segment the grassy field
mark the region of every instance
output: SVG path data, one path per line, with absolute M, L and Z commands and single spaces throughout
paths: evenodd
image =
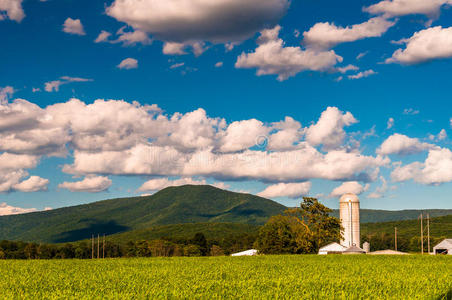
M 429 299 L 452 299 L 452 257 L 412 256 L 343 256 L 290 255 L 286 256 L 171 258 L 112 259 L 98 260 L 6 260 L 0 261 L 0 298 L 54 299 L 61 298 L 72 299 L 177 298 L 190 298 L 213 299 L 217 298 L 270 299 Z

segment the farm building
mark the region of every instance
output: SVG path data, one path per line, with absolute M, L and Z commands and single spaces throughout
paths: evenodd
M 335 243 L 331 243 L 325 246 L 320 248 L 318 253 L 319 255 L 336 254 L 340 254 L 346 250 L 346 247 L 334 242 Z
M 258 254 L 258 250 L 253 249 L 249 249 L 251 250 L 248 250 L 236 253 L 231 254 L 231 256 L 254 256 Z
M 408 253 L 397 251 L 389 249 L 385 250 L 381 250 L 368 253 L 368 254 L 373 255 L 408 255 Z
M 433 250 L 434 254 L 447 254 L 452 255 L 452 239 L 445 239 L 437 245 L 433 247 Z

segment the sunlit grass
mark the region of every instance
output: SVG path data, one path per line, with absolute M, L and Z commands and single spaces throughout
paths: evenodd
M 188 257 L 87 260 L 0 260 L 0 284 L 1 298 L 27 298 L 31 299 L 54 298 L 88 299 L 99 298 L 200 298 L 204 299 L 221 298 L 272 299 L 276 298 L 315 299 L 449 299 L 447 295 L 452 289 L 452 257 L 412 256 L 347 256 L 288 255 L 282 256 L 186 258 Z

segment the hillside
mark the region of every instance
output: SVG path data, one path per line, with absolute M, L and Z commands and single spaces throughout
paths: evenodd
M 416 220 L 410 220 L 387 222 L 375 223 L 371 223 L 361 224 L 361 235 L 364 236 L 382 234 L 394 235 L 394 228 L 397 227 L 398 236 L 401 238 L 406 238 L 410 239 L 414 237 L 420 237 L 420 220 L 414 219 Z M 447 237 L 452 238 L 452 215 L 431 218 L 430 223 L 430 235 L 433 237 Z M 425 236 L 427 232 L 426 229 L 426 220 L 424 220 L 424 224 Z
M 361 223 L 365 223 L 386 222 L 395 221 L 410 220 L 417 219 L 421 213 L 429 213 L 431 218 L 443 216 L 452 215 L 452 209 L 437 209 L 415 210 L 401 210 L 397 211 L 383 210 L 361 209 L 360 212 L 360 217 Z M 332 216 L 339 217 L 339 210 L 335 209 L 332 213 Z
M 160 191 L 151 196 L 126 198 L 106 200 L 88 204 L 20 215 L 14 215 L 0 217 L 0 239 L 59 243 L 79 240 L 89 238 L 92 234 L 103 233 L 107 235 L 137 229 L 148 228 L 152 226 L 183 223 L 210 223 L 214 222 L 221 223 L 226 222 L 252 224 L 264 224 L 270 216 L 282 213 L 287 208 L 271 200 L 248 194 L 226 191 L 210 186 L 193 186 L 187 185 L 179 187 L 170 187 Z
M 174 240 L 184 240 L 191 239 L 195 234 L 200 232 L 203 233 L 208 240 L 219 240 L 236 236 L 240 236 L 245 234 L 252 235 L 257 235 L 260 225 L 233 223 L 187 223 L 183 224 L 159 225 L 143 229 L 138 229 L 108 236 L 106 240 L 117 243 L 125 243 L 130 241 L 159 239 L 162 238 Z

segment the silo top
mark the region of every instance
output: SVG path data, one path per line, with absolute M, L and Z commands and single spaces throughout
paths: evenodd
M 350 202 L 355 203 L 359 203 L 359 199 L 357 195 L 351 193 L 347 193 L 343 195 L 342 195 L 340 199 L 340 203 L 346 203 Z

